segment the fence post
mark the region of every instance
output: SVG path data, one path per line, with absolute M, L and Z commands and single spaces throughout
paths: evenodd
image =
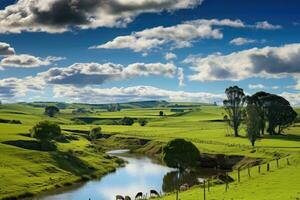
M 290 165 L 289 159 L 287 157 L 287 165 Z
M 277 168 L 279 168 L 279 159 L 277 157 L 276 162 Z
M 260 175 L 261 171 L 261 166 L 259 164 L 258 168 L 258 172 Z
M 208 178 L 207 183 L 208 192 L 210 192 L 210 178 L 209 180 Z
M 249 165 L 248 168 L 248 177 L 251 177 Z
M 227 192 L 229 188 L 228 179 L 228 175 L 226 171 L 226 175 L 225 178 L 226 176 L 225 181 L 226 184 L 225 185 L 225 191 Z
M 238 182 L 240 182 L 240 168 L 238 168 Z
M 271 164 L 267 163 L 267 171 L 271 170 L 270 169 L 270 165 Z
M 204 188 L 203 186 L 204 192 L 204 200 L 206 200 L 206 191 L 205 187 L 206 187 L 205 183 L 205 179 L 204 178 L 203 184 Z

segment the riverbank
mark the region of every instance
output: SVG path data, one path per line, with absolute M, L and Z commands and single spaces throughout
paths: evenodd
M 2 125 L 0 130 L 5 131 L 6 135 L 0 134 L 0 150 L 1 154 L 0 165 L 0 199 L 19 199 L 34 196 L 42 192 L 65 187 L 89 180 L 102 177 L 107 174 L 114 171 L 119 167 L 123 165 L 123 161 L 119 159 L 108 156 L 105 151 L 92 145 L 86 138 L 79 135 L 70 139 L 66 142 L 60 143 L 58 141 L 56 151 L 49 152 L 33 150 L 22 148 L 12 145 L 3 144 L 2 141 L 12 141 L 16 140 L 21 141 L 26 144 L 33 140 L 22 133 L 27 133 L 30 127 L 25 125 Z M 68 136 L 70 134 L 65 132 L 63 133 Z

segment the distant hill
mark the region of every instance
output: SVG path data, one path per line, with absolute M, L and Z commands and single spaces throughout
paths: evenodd
M 106 109 L 110 106 L 114 106 L 118 105 L 121 109 L 140 108 L 162 108 L 160 107 L 176 108 L 197 107 L 203 105 L 210 105 L 212 106 L 213 104 L 198 103 L 186 102 L 177 102 L 157 101 L 139 101 L 137 102 L 118 103 L 104 104 L 94 104 L 74 103 L 54 102 L 44 102 L 20 103 L 18 104 L 33 106 L 33 107 L 37 107 L 56 106 L 61 109 L 76 109 L 80 108 L 91 109 Z

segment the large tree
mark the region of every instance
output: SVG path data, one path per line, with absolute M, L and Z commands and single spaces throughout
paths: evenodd
M 297 114 L 293 109 L 289 102 L 284 98 L 280 96 L 277 95 L 264 92 L 258 92 L 250 98 L 255 99 L 259 102 L 261 110 L 262 111 L 264 116 L 263 120 L 268 122 L 268 126 L 267 130 L 270 135 L 281 134 L 284 129 L 285 128 L 291 125 L 295 120 L 297 116 Z M 276 133 L 276 129 L 277 127 L 278 131 Z
M 227 112 L 228 117 L 230 126 L 232 127 L 234 131 L 234 134 L 237 138 L 239 135 L 238 130 L 242 120 L 243 114 L 243 107 L 245 100 L 245 95 L 242 89 L 237 86 L 233 86 L 226 89 L 225 92 L 227 96 L 227 99 L 223 101 L 225 111 Z
M 197 165 L 200 155 L 200 153 L 196 146 L 191 142 L 187 141 L 183 139 L 174 139 L 167 143 L 167 144 L 163 149 L 163 160 L 166 164 L 167 166 L 180 169 L 183 170 L 187 168 L 194 167 Z

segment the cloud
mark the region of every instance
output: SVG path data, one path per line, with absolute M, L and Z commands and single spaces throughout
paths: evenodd
M 249 83 L 248 88 L 253 90 L 254 89 L 263 89 L 266 87 L 264 85 L 260 84 L 250 84 Z
M 229 43 L 232 45 L 240 46 L 248 44 L 259 43 L 263 43 L 267 41 L 263 40 L 256 40 L 247 38 L 240 37 L 232 39 Z
M 12 99 L 16 97 L 20 97 L 25 96 L 27 92 L 32 91 L 39 91 L 43 89 L 44 87 L 44 82 L 42 82 L 38 79 L 31 77 L 27 77 L 22 79 L 14 78 L 15 77 L 12 78 L 0 79 L 0 98 L 7 99 Z
M 165 10 L 170 11 L 181 9 L 192 8 L 201 4 L 203 0 L 141 0 L 137 1 L 133 0 L 19 0 L 15 4 L 8 6 L 2 10 L 0 10 L 0 33 L 19 33 L 23 31 L 36 32 L 41 32 L 58 33 L 68 31 L 74 28 L 85 29 L 103 27 L 123 27 L 134 20 L 135 17 L 143 13 L 154 13 L 161 12 Z
M 285 93 L 281 93 L 280 96 L 282 96 L 288 100 L 291 104 L 291 105 L 296 106 L 300 106 L 300 93 L 295 93 L 283 92 Z
M 274 25 L 270 23 L 267 21 L 261 21 L 263 22 L 258 22 L 255 24 L 255 28 L 259 29 L 268 30 L 273 30 L 280 29 L 283 27 L 280 25 Z
M 279 78 L 291 76 L 298 80 L 300 72 L 300 46 L 299 42 L 294 44 L 290 44 L 278 47 L 273 47 L 255 48 L 231 53 L 227 55 L 213 54 L 206 57 L 194 56 L 189 56 L 184 62 L 192 65 L 191 69 L 195 72 L 189 77 L 190 80 L 201 81 L 230 80 L 237 81 L 246 79 L 252 77 L 275 78 Z
M 176 54 L 170 52 L 165 54 L 165 59 L 168 60 L 172 60 L 177 58 Z
M 280 89 L 280 86 L 272 86 L 273 91 L 274 90 L 276 90 Z
M 185 77 L 184 73 L 184 69 L 180 67 L 178 69 L 177 76 L 178 74 L 179 86 L 184 86 L 185 85 L 184 82 Z
M 150 86 L 121 87 L 121 88 L 114 87 L 112 88 L 94 88 L 90 87 L 78 88 L 73 86 L 69 86 L 55 85 L 54 90 L 55 98 L 60 98 L 67 99 L 72 102 L 86 102 L 93 103 L 122 102 L 134 101 L 155 100 L 163 100 L 179 102 L 202 102 L 209 103 L 218 102 L 222 102 L 225 94 L 218 94 L 199 92 L 192 92 L 176 91 L 166 90 Z M 93 98 L 90 98 L 92 94 Z
M 161 46 L 166 45 L 171 49 L 191 47 L 193 44 L 199 40 L 208 39 L 222 39 L 223 35 L 222 31 L 219 27 L 246 28 L 252 28 L 268 30 L 274 29 L 278 29 L 282 26 L 278 25 L 272 25 L 266 21 L 262 22 L 258 22 L 254 25 L 247 25 L 242 21 L 238 19 L 237 20 L 225 19 L 220 20 L 218 19 L 199 19 L 197 20 L 187 21 L 177 25 L 166 27 L 160 26 L 143 30 L 138 32 L 133 32 L 129 35 L 119 36 L 110 41 L 103 44 L 98 45 L 90 47 L 90 49 L 131 49 L 135 52 L 141 52 L 145 53 L 151 50 L 161 48 Z M 250 40 L 246 41 L 250 43 Z
M 129 65 L 125 67 L 123 65 L 111 63 L 100 64 L 98 63 L 77 63 L 65 68 L 52 68 L 45 72 L 39 73 L 37 76 L 42 79 L 49 83 L 54 84 L 61 84 L 84 85 L 93 85 L 102 84 L 107 81 L 128 79 L 141 76 L 152 76 L 150 75 L 158 76 L 173 77 L 176 73 L 176 66 L 171 63 L 162 64 L 164 63 L 151 63 L 147 64 L 143 63 L 134 63 Z
M 190 47 L 195 41 L 203 39 L 223 39 L 223 33 L 216 27 L 225 26 L 237 28 L 242 28 L 246 26 L 242 21 L 238 20 L 234 20 L 226 19 L 221 20 L 213 19 L 209 20 L 199 19 L 201 20 L 188 21 L 181 24 L 176 25 L 167 27 L 160 26 L 143 30 L 144 31 L 134 32 L 130 35 L 116 37 L 115 39 L 104 44 L 98 45 L 89 48 L 92 49 L 124 49 L 126 48 L 131 49 L 136 52 L 146 52 L 153 49 L 161 48 L 162 45 L 168 45 L 171 49 L 180 48 Z
M 13 55 L 3 58 L 0 62 L 0 66 L 5 67 L 9 67 L 28 68 L 33 68 L 37 67 L 50 65 L 51 63 L 59 61 L 64 59 L 66 58 L 60 57 L 55 57 L 51 56 L 46 58 L 45 59 L 41 58 L 26 54 L 22 54 L 18 55 Z
M 13 49 L 10 45 L 11 44 L 6 43 L 0 42 L 0 58 L 1 56 L 5 56 L 14 55 L 15 53 L 14 47 Z

